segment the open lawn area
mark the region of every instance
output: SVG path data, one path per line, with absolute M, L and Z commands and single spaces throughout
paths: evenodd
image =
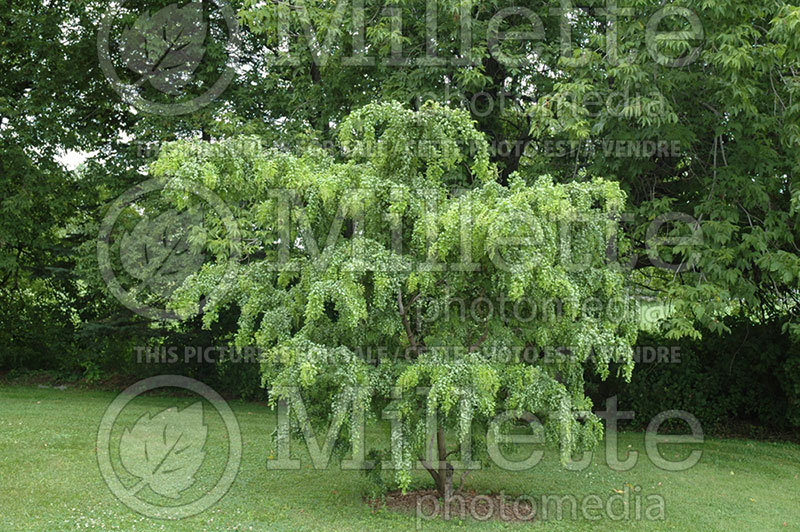
M 1 532 L 79 530 L 174 531 L 310 531 L 451 530 L 458 529 L 477 530 L 610 531 L 615 530 L 742 531 L 800 530 L 800 446 L 786 443 L 706 439 L 700 463 L 685 472 L 666 472 L 655 467 L 645 455 L 643 433 L 622 433 L 619 448 L 639 451 L 638 465 L 628 472 L 614 472 L 605 464 L 602 449 L 594 455 L 594 463 L 580 472 L 562 470 L 555 452 L 550 449 L 538 465 L 525 472 L 510 472 L 495 468 L 477 472 L 467 481 L 467 490 L 512 495 L 572 494 L 579 500 L 595 493 L 605 500 L 628 485 L 638 488 L 643 509 L 649 494 L 664 497 L 665 519 L 654 521 L 632 517 L 616 522 L 607 517 L 591 522 L 579 514 L 574 520 L 566 508 L 561 519 L 535 520 L 530 524 L 499 520 L 417 519 L 414 512 L 404 514 L 384 509 L 374 511 L 361 500 L 368 487 L 368 479 L 358 471 L 314 470 L 306 458 L 300 471 L 269 471 L 265 465 L 272 448 L 270 435 L 276 424 L 276 414 L 262 404 L 230 402 L 241 429 L 243 452 L 240 471 L 228 493 L 212 508 L 196 516 L 176 521 L 155 520 L 132 512 L 111 493 L 99 471 L 96 450 L 97 427 L 104 412 L 116 395 L 108 392 L 17 387 L 0 387 L 0 528 Z M 177 405 L 189 404 L 186 398 L 160 396 L 140 398 L 135 407 L 156 412 Z M 388 440 L 380 428 L 368 434 L 368 443 L 384 445 Z M 414 486 L 423 487 L 431 480 L 424 471 L 416 473 Z M 298 457 L 307 456 L 301 442 L 295 441 Z M 210 439 L 205 448 L 209 457 L 214 455 Z

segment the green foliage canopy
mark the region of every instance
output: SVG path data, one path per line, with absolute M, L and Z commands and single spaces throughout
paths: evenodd
M 208 252 L 214 257 L 175 292 L 172 307 L 187 318 L 200 311 L 199 302 L 226 281 L 227 264 L 233 245 L 243 258 L 236 278 L 221 297 L 204 301 L 203 320 L 208 327 L 232 306 L 239 309 L 237 344 L 256 345 L 264 351 L 262 373 L 274 399 L 291 399 L 290 388 L 299 386 L 319 417 L 341 425 L 353 400 L 363 411 L 392 397 L 403 424 L 399 455 L 394 456 L 401 484 L 407 486 L 410 467 L 426 446 L 426 413 L 439 415 L 439 426 L 454 428 L 461 443 L 471 435 L 471 422 L 487 422 L 500 411 L 541 415 L 548 435 L 561 444 L 562 459 L 598 440 L 602 429 L 582 388 L 587 366 L 605 377 L 614 362 L 629 377 L 638 323 L 627 309 L 608 310 L 629 298 L 623 270 L 607 260 L 608 241 L 626 198 L 615 183 L 598 178 L 579 183 L 556 184 L 546 175 L 528 182 L 514 174 L 508 187 L 496 183 L 496 166 L 489 161 L 488 145 L 466 113 L 431 104 L 414 113 L 397 104 L 369 105 L 351 114 L 340 126 L 339 136 L 345 160 L 336 160 L 323 150 L 310 150 L 300 155 L 262 149 L 259 143 L 240 140 L 216 143 L 188 142 L 170 144 L 150 170 L 158 178 L 196 180 L 236 207 L 241 233 L 234 242 L 212 237 Z M 570 355 L 547 361 L 543 349 L 570 346 Z M 351 416 L 350 436 L 358 435 L 357 416 Z M 519 312 L 520 302 L 533 306 L 537 311 Z M 418 387 L 430 388 L 423 399 L 415 392 Z M 365 348 L 375 348 L 376 357 L 364 357 Z M 452 312 L 455 307 L 476 312 Z

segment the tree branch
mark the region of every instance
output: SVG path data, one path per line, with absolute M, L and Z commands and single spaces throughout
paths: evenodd
M 420 462 L 431 475 L 434 479 L 438 486 L 439 480 L 439 476 L 438 471 L 435 470 L 430 463 L 426 461 L 422 456 L 418 457 Z
M 457 493 L 461 493 L 467 476 L 473 471 L 469 469 L 466 469 L 461 475 L 459 483 L 459 485 L 456 491 Z
M 412 348 L 415 352 L 419 352 L 419 345 L 413 332 L 407 316 L 406 311 L 403 301 L 402 289 L 398 287 L 398 294 L 397 298 L 400 316 L 408 339 Z
M 487 338 L 488 334 L 489 324 L 487 320 L 484 331 L 482 335 L 475 344 L 474 344 L 468 349 L 468 353 L 471 353 L 477 351 Z

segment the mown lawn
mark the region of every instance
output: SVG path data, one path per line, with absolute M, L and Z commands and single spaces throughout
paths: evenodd
M 627 486 L 640 488 L 642 496 L 659 495 L 665 500 L 666 519 L 657 521 L 639 519 L 587 521 L 579 512 L 577 520 L 565 511 L 563 518 L 513 524 L 499 520 L 417 520 L 414 515 L 382 510 L 375 512 L 361 501 L 369 482 L 357 471 L 313 470 L 306 459 L 300 471 L 269 471 L 265 463 L 273 448 L 269 436 L 276 423 L 276 414 L 260 404 L 230 402 L 242 431 L 243 455 L 240 472 L 227 495 L 210 509 L 194 517 L 178 521 L 157 520 L 134 513 L 115 498 L 106 485 L 98 469 L 95 447 L 98 423 L 115 394 L 95 391 L 7 387 L 0 388 L 0 532 L 22 531 L 99 530 L 148 531 L 349 531 L 450 530 L 634 531 L 639 530 L 714 531 L 800 531 L 800 445 L 751 441 L 706 439 L 700 463 L 686 472 L 667 472 L 655 467 L 645 455 L 643 434 L 623 433 L 620 437 L 620 449 L 640 451 L 637 466 L 628 472 L 613 472 L 605 463 L 602 451 L 595 454 L 593 465 L 577 473 L 561 469 L 555 451 L 547 451 L 542 462 L 529 471 L 513 473 L 494 468 L 475 473 L 466 486 L 479 492 L 503 492 L 509 495 L 573 494 L 578 500 L 592 493 L 606 498 Z M 172 406 L 189 404 L 189 399 L 162 396 L 139 398 L 130 414 L 131 420 L 145 411 L 155 412 Z M 369 433 L 369 440 L 385 445 L 388 439 L 382 428 Z M 673 458 L 688 450 L 667 448 L 664 454 Z M 422 487 L 427 481 L 426 473 L 420 472 L 414 484 Z M 213 447 L 205 449 L 213 459 Z M 299 443 L 297 457 L 304 454 Z

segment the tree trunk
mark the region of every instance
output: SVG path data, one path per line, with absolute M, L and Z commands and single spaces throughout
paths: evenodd
M 422 464 L 429 473 L 433 479 L 439 496 L 446 501 L 452 497 L 453 493 L 453 481 L 454 467 L 446 461 L 447 455 L 445 434 L 443 426 L 438 426 L 436 435 L 437 443 L 437 457 L 438 463 L 429 463 L 426 456 L 420 456 L 419 459 Z M 433 437 L 431 435 L 430 444 L 426 453 L 430 453 Z
M 438 478 L 434 477 L 436 481 L 438 494 L 446 501 L 450 499 L 453 493 L 452 486 L 452 481 L 454 469 L 452 465 L 447 462 L 446 457 L 447 456 L 445 435 L 443 427 L 439 425 L 437 432 L 438 460 Z

